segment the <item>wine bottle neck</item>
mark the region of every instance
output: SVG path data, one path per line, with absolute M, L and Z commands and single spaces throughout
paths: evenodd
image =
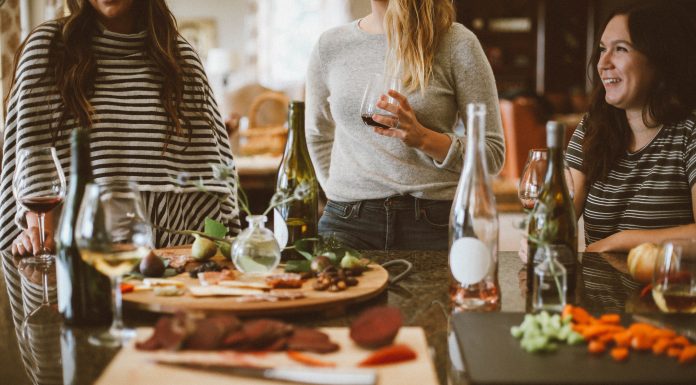
M 288 135 L 286 149 L 286 157 L 289 156 L 288 151 L 297 154 L 307 154 L 307 148 L 304 130 L 304 104 L 300 105 L 296 102 L 292 102 L 289 109 L 288 121 L 289 125 L 288 130 Z
M 470 104 L 467 110 L 467 124 L 466 151 L 464 163 L 466 169 L 467 165 L 475 167 L 487 173 L 487 163 L 485 155 L 485 143 L 484 139 L 486 110 L 484 104 Z
M 88 129 L 74 129 L 71 147 L 70 183 L 71 189 L 81 187 L 77 185 L 81 185 L 83 190 L 85 184 L 93 180 L 90 152 L 91 152 L 89 133 Z

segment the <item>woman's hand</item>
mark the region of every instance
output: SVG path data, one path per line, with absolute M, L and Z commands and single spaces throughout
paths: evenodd
M 419 123 L 413 110 L 405 96 L 394 90 L 389 90 L 388 95 L 398 101 L 398 105 L 389 103 L 386 96 L 382 95 L 380 99 L 377 103 L 377 107 L 390 112 L 396 116 L 396 118 L 378 115 L 373 115 L 373 119 L 377 122 L 392 128 L 386 128 L 374 127 L 374 132 L 381 135 L 401 139 L 403 143 L 410 147 L 415 148 L 425 153 L 435 160 L 440 161 L 444 160 L 450 147 L 451 141 L 450 137 L 444 134 L 433 131 L 425 127 Z
M 390 112 L 396 116 L 396 119 L 388 116 L 377 115 L 373 115 L 373 119 L 377 122 L 392 127 L 387 129 L 378 127 L 374 127 L 374 131 L 381 135 L 398 138 L 402 140 L 407 146 L 417 148 L 421 147 L 423 142 L 427 137 L 426 131 L 429 131 L 418 122 L 414 112 L 405 96 L 393 90 L 389 90 L 388 95 L 398 101 L 398 105 L 389 103 L 387 97 L 383 94 L 377 103 L 377 107 Z
M 31 226 L 22 232 L 15 240 L 12 244 L 11 252 L 14 257 L 25 257 L 35 255 L 40 252 L 40 240 L 38 227 L 34 226 Z M 45 235 L 44 248 L 45 251 L 52 252 L 55 250 L 55 244 L 52 233 L 47 232 Z

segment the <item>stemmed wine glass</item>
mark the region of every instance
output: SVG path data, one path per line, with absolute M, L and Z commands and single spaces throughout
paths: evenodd
M 114 347 L 120 346 L 135 335 L 134 329 L 123 328 L 120 283 L 122 275 L 132 270 L 135 265 L 150 252 L 153 246 L 152 239 L 152 228 L 145 216 L 137 186 L 130 182 L 110 182 L 102 184 L 89 183 L 86 187 L 77 220 L 75 238 L 81 257 L 84 261 L 111 279 L 113 305 L 113 319 L 110 329 L 103 333 L 91 336 L 88 341 L 94 345 Z
M 44 222 L 46 214 L 62 203 L 66 193 L 66 184 L 65 177 L 57 157 L 55 148 L 50 147 L 23 149 L 19 151 L 12 186 L 15 199 L 25 209 L 35 214 L 38 218 L 39 236 L 39 249 L 34 251 L 35 257 L 24 258 L 18 262 L 18 270 L 27 278 L 29 267 L 40 270 L 42 279 L 42 299 L 39 305 L 25 316 L 21 326 L 21 332 L 26 337 L 28 325 L 33 324 L 40 324 L 48 320 L 55 320 L 58 311 L 51 306 L 49 298 L 49 272 L 54 258 L 45 247 L 45 227 Z
M 16 168 L 13 177 L 13 191 L 15 198 L 23 208 L 37 215 L 39 228 L 40 242 L 39 250 L 35 251 L 35 256 L 30 261 L 36 263 L 50 263 L 53 257 L 44 246 L 45 241 L 44 224 L 45 215 L 63 202 L 66 192 L 66 181 L 54 147 L 37 148 L 23 149 L 18 153 Z
M 398 122 L 398 117 L 390 112 L 377 107 L 376 104 L 383 95 L 387 97 L 387 102 L 391 104 L 399 104 L 395 99 L 387 95 L 388 90 L 394 90 L 400 93 L 401 87 L 401 81 L 399 77 L 392 76 L 381 74 L 374 74 L 367 85 L 363 97 L 360 110 L 362 120 L 365 125 L 383 128 L 389 128 L 396 127 Z M 393 122 L 391 126 L 376 122 L 373 118 L 374 114 L 387 117 Z
M 530 149 L 528 157 L 521 176 L 518 187 L 518 196 L 522 205 L 525 210 L 530 210 L 534 208 L 543 184 L 548 162 L 548 149 Z

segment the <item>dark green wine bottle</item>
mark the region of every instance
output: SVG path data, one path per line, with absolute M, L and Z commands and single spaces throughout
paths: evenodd
M 555 254 L 557 259 L 567 270 L 567 299 L 570 304 L 575 291 L 577 268 L 577 221 L 572 200 L 567 185 L 564 164 L 564 153 L 563 149 L 565 132 L 565 125 L 550 120 L 546 125 L 549 159 L 544 182 L 529 220 L 528 229 L 529 238 L 528 243 L 527 280 L 527 310 L 531 309 L 531 301 L 535 266 L 544 260 L 543 253 L 536 253 L 540 248 L 537 239 L 549 244 L 550 248 Z
M 107 325 L 112 319 L 111 304 L 110 283 L 109 279 L 84 262 L 81 258 L 74 237 L 75 225 L 86 184 L 93 180 L 90 153 L 90 146 L 89 129 L 74 129 L 71 138 L 71 159 L 69 188 L 61 216 L 56 238 L 57 254 L 57 260 L 56 269 L 57 273 L 58 305 L 59 310 L 67 325 L 86 326 Z
M 284 154 L 277 175 L 276 190 L 291 194 L 295 193 L 298 186 L 304 183 L 308 189 L 303 199 L 297 199 L 276 207 L 274 211 L 274 232 L 281 248 L 292 246 L 297 240 L 317 236 L 318 206 L 318 184 L 316 176 L 307 148 L 304 129 L 304 102 L 298 101 L 291 101 L 289 105 L 288 122 L 289 131 Z M 282 259 L 302 258 L 293 248 L 282 251 Z

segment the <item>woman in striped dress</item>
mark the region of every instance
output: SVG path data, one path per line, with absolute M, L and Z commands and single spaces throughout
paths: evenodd
M 20 48 L 15 63 L 14 84 L 6 101 L 6 118 L 0 187 L 0 251 L 12 247 L 14 255 L 30 255 L 36 250 L 38 235 L 34 218 L 18 211 L 11 186 L 16 156 L 20 149 L 55 145 L 62 169 L 68 174 L 70 165 L 70 131 L 78 126 L 90 129 L 93 173 L 95 181 L 130 180 L 139 184 L 144 204 L 154 226 L 176 229 L 200 229 L 206 216 L 222 221 L 235 234 L 239 228 L 236 188 L 214 178 L 211 165 L 234 165 L 228 139 L 199 58 L 192 48 L 177 32 L 175 20 L 164 0 L 68 0 L 70 16 L 42 24 L 34 30 Z M 155 245 L 159 247 L 190 242 L 186 237 L 155 230 Z M 191 184 L 181 183 L 182 175 L 193 181 L 199 181 L 220 200 L 201 192 Z M 51 246 L 53 225 L 47 220 L 47 246 Z M 23 232 L 16 223 L 25 222 L 29 228 Z
M 632 6 L 615 12 L 606 25 L 591 62 L 596 68 L 590 112 L 576 130 L 569 145 L 566 158 L 571 168 L 575 189 L 575 210 L 584 216 L 587 252 L 626 251 L 643 242 L 661 242 L 669 238 L 683 238 L 696 236 L 696 78 L 696 51 L 693 46 L 696 36 L 696 28 L 688 13 L 661 2 L 646 5 Z

